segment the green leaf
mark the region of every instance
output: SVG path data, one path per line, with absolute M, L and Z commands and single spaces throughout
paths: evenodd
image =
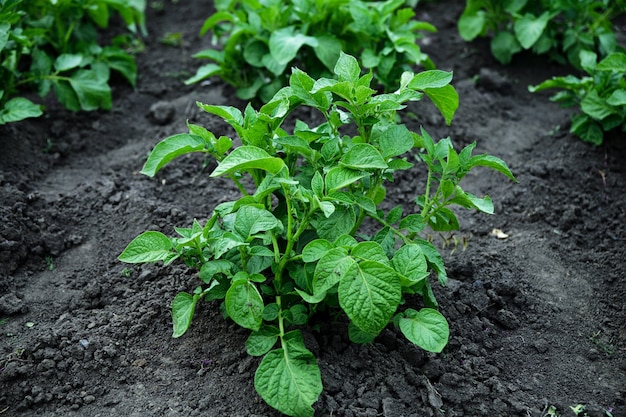
M 467 42 L 472 41 L 484 31 L 488 20 L 488 17 L 483 10 L 474 11 L 466 9 L 459 18 L 457 25 L 460 36 Z
M 372 145 L 365 143 L 357 143 L 350 148 L 347 153 L 343 155 L 339 162 L 340 165 L 357 170 L 380 169 L 384 169 L 388 167 L 380 152 Z
M 0 111 L 0 125 L 2 124 L 14 122 L 30 118 L 38 117 L 43 114 L 41 106 L 35 104 L 26 98 L 16 97 L 6 102 L 4 106 Z
M 408 287 L 428 277 L 428 267 L 426 258 L 420 246 L 416 244 L 406 244 L 397 250 L 392 259 L 393 268 L 402 276 L 401 279 L 403 286 Z
M 469 169 L 478 166 L 482 166 L 490 168 L 495 170 L 503 174 L 513 181 L 517 182 L 516 178 L 514 177 L 507 164 L 501 159 L 490 155 L 484 154 L 470 157 L 469 165 Z
M 379 243 L 372 241 L 363 241 L 365 242 L 360 242 L 352 248 L 351 254 L 354 259 L 359 260 L 366 260 L 375 261 L 386 266 L 390 266 L 390 262 L 383 247 Z
M 79 54 L 62 54 L 57 57 L 54 64 L 54 68 L 59 72 L 66 71 L 80 66 L 84 59 L 83 55 Z
M 220 162 L 217 168 L 209 176 L 214 177 L 239 171 L 240 172 L 252 169 L 260 169 L 275 174 L 279 172 L 285 165 L 284 161 L 279 158 L 270 156 L 267 152 L 260 148 L 253 146 L 240 146 L 234 150 Z
M 491 39 L 491 51 L 494 57 L 501 63 L 506 65 L 511 62 L 512 56 L 521 50 L 521 46 L 513 34 L 505 31 L 500 31 Z
M 399 222 L 399 229 L 408 231 L 414 233 L 418 233 L 422 231 L 425 227 L 425 223 L 421 215 L 417 214 L 409 214 Z
M 332 241 L 341 235 L 350 233 L 356 222 L 356 215 L 352 207 L 347 207 L 337 206 L 334 212 L 329 217 L 315 218 L 312 222 L 313 226 L 315 227 L 319 237 L 327 240 Z
M 408 84 L 408 88 L 419 90 L 438 88 L 444 87 L 450 83 L 453 77 L 453 73 L 439 70 L 430 70 L 428 71 L 424 71 L 414 75 L 414 76 Z
M 86 111 L 90 111 L 98 109 L 110 110 L 112 106 L 111 91 L 108 85 L 108 78 L 105 78 L 100 74 L 92 70 L 79 70 L 69 78 L 68 82 L 76 94 L 82 110 Z
M 352 343 L 361 344 L 367 344 L 372 343 L 375 339 L 377 335 L 370 334 L 363 331 L 351 322 L 348 325 L 348 332 L 349 338 Z
M 433 88 L 425 89 L 424 92 L 432 101 L 439 110 L 444 118 L 447 125 L 449 126 L 459 105 L 459 97 L 454 87 L 450 85 L 445 86 L 440 88 Z
M 339 190 L 352 184 L 365 177 L 367 177 L 371 174 L 365 172 L 340 166 L 335 166 L 328 171 L 325 178 L 325 185 L 327 193 Z
M 525 49 L 531 48 L 541 36 L 545 29 L 549 21 L 552 17 L 552 13 L 550 11 L 546 11 L 541 16 L 537 17 L 531 14 L 526 14 L 521 18 L 516 20 L 514 26 L 514 32 L 521 46 Z
M 312 178 L 311 183 L 311 189 L 315 195 L 319 198 L 322 198 L 324 195 L 324 180 L 320 172 L 316 171 Z
M 234 227 L 235 231 L 245 240 L 249 240 L 260 232 L 263 232 L 272 230 L 282 228 L 282 225 L 276 217 L 269 211 L 252 206 L 247 205 L 240 208 L 237 212 Z
M 626 105 L 626 90 L 624 89 L 617 89 L 619 90 L 615 90 L 607 100 L 606 103 L 612 106 L 622 106 Z
M 201 296 L 197 294 L 193 295 L 185 292 L 182 292 L 177 294 L 172 302 L 171 311 L 173 323 L 173 338 L 177 338 L 183 335 L 188 329 L 192 321 L 196 305 Z
M 239 325 L 245 328 L 257 331 L 260 329 L 263 319 L 263 313 L 264 307 L 263 300 L 258 290 L 254 284 L 246 280 L 239 280 L 232 283 L 231 286 L 226 294 L 225 301 L 226 310 L 229 316 Z
M 331 34 L 325 34 L 327 35 L 316 36 L 319 45 L 314 46 L 314 51 L 317 57 L 326 67 L 329 71 L 333 71 L 342 50 L 342 46 L 341 41 Z
M 252 356 L 262 356 L 271 350 L 277 342 L 280 332 L 278 328 L 271 326 L 263 325 L 259 330 L 251 333 L 245 343 L 247 353 Z
M 185 80 L 183 84 L 188 85 L 196 83 L 211 77 L 212 76 L 221 74 L 221 68 L 219 65 L 212 63 L 208 63 L 198 68 L 195 75 Z
M 319 260 L 316 266 L 312 285 L 314 295 L 325 295 L 327 291 L 338 283 L 356 261 L 350 256 L 346 252 L 343 248 L 335 248 L 325 253 Z
M 436 310 L 428 308 L 423 308 L 418 312 L 412 309 L 408 309 L 404 312 L 402 317 L 399 322 L 400 329 L 407 339 L 421 348 L 430 352 L 440 353 L 447 344 L 449 337 L 449 326 L 444 316 Z
M 231 262 L 227 260 L 222 260 L 218 259 L 216 260 L 211 260 L 203 264 L 199 272 L 199 278 L 204 282 L 208 284 L 212 280 L 215 275 L 220 274 L 224 274 L 231 277 L 235 265 Z
M 595 70 L 602 71 L 615 71 L 621 73 L 626 73 L 626 54 L 621 52 L 616 52 L 609 55 L 598 63 Z
M 282 413 L 295 417 L 313 417 L 314 411 L 312 404 L 316 402 L 323 389 L 320 370 L 312 353 L 306 349 L 301 335 L 298 331 L 291 339 L 285 342 L 282 348 L 272 350 L 264 356 L 255 374 L 254 384 L 257 391 L 268 404 Z
M 188 134 L 178 134 L 169 137 L 158 143 L 151 152 L 143 168 L 140 172 L 141 173 L 150 177 L 154 177 L 159 170 L 168 163 L 177 157 L 188 153 L 205 151 L 206 146 L 206 142 L 199 136 Z
M 131 241 L 118 258 L 120 261 L 128 263 L 143 263 L 164 261 L 173 256 L 171 239 L 159 232 L 155 231 L 148 231 L 141 234 Z
M 405 125 L 393 125 L 384 130 L 378 138 L 380 148 L 382 155 L 385 159 L 404 154 L 413 148 L 414 142 L 410 132 Z
M 272 56 L 280 65 L 285 65 L 292 61 L 296 57 L 299 50 L 304 44 L 313 47 L 318 47 L 318 41 L 316 38 L 299 33 L 294 26 L 290 26 L 273 31 L 270 36 L 269 41 L 269 49 Z
M 359 78 L 361 70 L 359 66 L 358 61 L 352 56 L 341 52 L 334 69 L 334 73 L 337 75 L 340 82 L 345 81 L 356 83 Z
M 611 106 L 607 104 L 607 101 L 601 98 L 598 94 L 596 90 L 590 90 L 587 94 L 582 100 L 580 104 L 581 110 L 588 115 L 593 118 L 597 120 L 601 120 L 607 117 L 615 112 L 615 111 Z
M 329 241 L 325 239 L 315 239 L 307 244 L 302 251 L 302 258 L 303 262 L 307 263 L 316 262 L 329 251 L 333 249 L 333 245 Z
M 399 277 L 394 270 L 378 262 L 372 261 L 364 261 L 360 263 L 353 263 L 341 280 L 338 289 L 339 303 L 352 322 L 364 332 L 374 335 L 378 334 L 386 327 L 401 301 L 401 287 Z

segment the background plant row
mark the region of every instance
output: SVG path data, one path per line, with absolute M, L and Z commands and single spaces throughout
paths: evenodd
M 415 19 L 419 0 L 390 0 L 379 2 L 356 0 L 289 0 L 216 0 L 215 13 L 207 18 L 200 32 L 201 37 L 211 34 L 214 47 L 196 53 L 194 57 L 210 62 L 199 67 L 196 73 L 185 81 L 189 84 L 217 76 L 235 87 L 239 98 L 266 101 L 287 82 L 291 67 L 296 65 L 315 77 L 330 76 L 341 51 L 355 56 L 363 68 L 372 70 L 378 87 L 389 92 L 397 85 L 401 73 L 412 68 L 435 69 L 436 65 L 417 45 L 426 33 L 437 31 L 431 23 Z M 145 36 L 145 0 L 0 0 L 0 124 L 41 116 L 44 107 L 22 96 L 25 91 L 36 91 L 42 98 L 52 92 L 65 107 L 73 111 L 111 108 L 110 71 L 116 71 L 134 87 L 136 82 L 136 66 L 132 54 L 133 36 Z M 533 92 L 553 88 L 562 89 L 552 99 L 566 106 L 579 107 L 579 113 L 572 119 L 571 132 L 591 143 L 601 144 L 606 132 L 626 129 L 626 56 L 613 22 L 626 11 L 626 0 L 467 0 L 465 9 L 458 21 L 459 34 L 467 41 L 489 36 L 494 57 L 503 64 L 510 63 L 514 56 L 524 50 L 547 55 L 550 59 L 572 66 L 576 74 L 549 80 L 529 89 Z M 115 38 L 110 46 L 98 44 L 98 30 L 106 28 L 113 15 L 120 16 L 132 34 Z

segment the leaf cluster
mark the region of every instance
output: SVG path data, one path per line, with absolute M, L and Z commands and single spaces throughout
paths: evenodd
M 585 141 L 598 145 L 602 144 L 604 137 L 604 133 L 617 129 L 626 132 L 626 54 L 621 52 L 612 53 L 598 62 L 598 58 L 595 53 L 588 51 L 581 51 L 580 60 L 582 67 L 588 75 L 580 77 L 572 75 L 554 77 L 535 86 L 530 86 L 529 91 L 534 92 L 555 88 L 563 90 L 551 96 L 551 100 L 559 103 L 564 107 L 579 106 L 581 112 L 573 116 L 570 132 L 575 134 Z
M 415 13 L 412 8 L 418 2 L 403 0 L 390 0 L 379 2 L 356 0 L 291 0 L 287 1 L 271 0 L 222 0 L 215 2 L 217 12 L 206 20 L 201 30 L 201 35 L 212 32 L 214 44 L 222 49 L 209 49 L 198 52 L 193 57 L 207 59 L 212 62 L 200 67 L 195 75 L 185 82 L 194 83 L 216 75 L 237 88 L 239 98 L 248 100 L 257 97 L 266 103 L 288 80 L 288 68 L 296 64 L 314 77 L 330 76 L 341 51 L 357 57 L 364 68 L 373 69 L 376 81 L 388 91 L 396 85 L 402 72 L 416 65 L 421 65 L 428 69 L 434 69 L 434 64 L 415 42 L 422 37 L 421 31 L 435 32 L 436 28 L 431 24 L 414 19 Z
M 563 63 L 568 62 L 577 68 L 581 68 L 579 57 L 581 50 L 594 51 L 603 56 L 623 50 L 617 44 L 612 22 L 615 17 L 626 12 L 626 2 L 622 0 L 467 0 L 466 7 L 458 22 L 459 33 L 467 42 L 479 37 L 491 35 L 491 50 L 494 57 L 503 64 L 509 63 L 514 55 L 523 50 L 531 50 L 537 54 L 548 54 L 551 58 Z
M 249 104 L 244 111 L 228 106 L 198 105 L 203 110 L 224 119 L 235 131 L 242 145 L 233 148 L 234 138 L 216 135 L 201 126 L 188 123 L 189 132 L 168 137 L 155 146 L 141 172 L 151 177 L 176 157 L 193 152 L 205 153 L 219 162 L 210 177 L 228 176 L 241 191 L 240 198 L 217 205 L 204 226 L 196 220 L 190 228 L 176 228 L 177 238 L 151 230 L 136 237 L 118 258 L 126 263 L 163 262 L 168 264 L 179 258 L 198 271 L 202 284 L 191 293 L 179 293 L 171 304 L 175 338 L 187 332 L 199 300 L 221 300 L 224 315 L 251 332 L 245 347 L 250 355 L 263 357 L 255 375 L 255 388 L 268 404 L 289 416 L 311 416 L 322 387 L 320 371 L 313 355 L 305 346 L 300 328 L 323 312 L 349 320 L 348 335 L 356 343 L 369 343 L 392 322 L 409 340 L 427 351 L 441 352 L 449 337 L 448 323 L 440 312 L 428 278 L 433 274 L 444 285 L 447 278 L 444 263 L 437 249 L 419 234 L 427 227 L 437 231 L 456 230 L 459 226 L 451 205 L 493 214 L 493 205 L 489 196 L 478 197 L 461 189 L 460 182 L 473 167 L 489 167 L 515 180 L 505 162 L 491 155 L 473 155 L 474 143 L 457 152 L 448 138 L 435 142 L 424 129 L 417 134 L 398 122 L 397 112 L 427 94 L 449 122 L 458 106 L 458 96 L 451 85 L 452 73 L 436 70 L 402 73 L 400 87 L 392 93 L 378 94 L 371 87 L 373 71 L 363 74 L 356 58 L 341 53 L 333 70 L 335 78 L 313 78 L 301 70 L 293 69 L 288 86 L 281 89 L 257 111 Z M 418 162 L 427 173 L 426 189 L 415 197 L 415 211 L 406 214 L 400 206 L 385 211 L 381 207 L 387 193 L 386 187 L 398 172 L 412 168 Z M 315 109 L 325 122 L 313 127 L 302 121 L 285 123 L 289 115 L 300 106 Z M 412 294 L 422 298 L 423 309 L 401 307 Z
M 136 80 L 136 65 L 133 57 L 117 45 L 99 46 L 97 37 L 99 29 L 106 28 L 113 13 L 119 14 L 132 32 L 141 31 L 145 36 L 145 0 L 0 0 L 0 124 L 17 121 L 42 115 L 42 108 L 27 98 L 15 96 L 32 88 L 42 97 L 46 97 L 52 90 L 60 102 L 67 108 L 73 111 L 111 108 L 111 91 L 108 83 L 111 70 L 117 71 L 134 87 Z

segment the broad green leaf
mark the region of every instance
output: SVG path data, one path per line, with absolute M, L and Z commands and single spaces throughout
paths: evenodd
M 450 85 L 439 88 L 433 88 L 425 89 L 424 92 L 432 101 L 439 110 L 444 118 L 447 125 L 449 126 L 459 105 L 459 97 L 457 92 L 454 87 Z
M 591 75 L 594 71 L 597 64 L 597 55 L 594 51 L 582 50 L 579 55 L 580 59 L 580 66 Z
M 216 259 L 220 257 L 232 249 L 242 246 L 246 246 L 247 245 L 239 235 L 234 233 L 229 232 L 225 232 L 220 238 L 215 241 L 213 246 L 214 256 Z
M 429 272 L 425 255 L 419 245 L 415 244 L 406 244 L 397 250 L 392 259 L 393 268 L 403 277 L 401 279 L 403 286 L 410 286 L 428 277 Z
M 111 91 L 108 83 L 108 78 L 105 78 L 100 74 L 93 70 L 79 70 L 68 79 L 69 83 L 76 94 L 82 110 L 86 111 L 90 111 L 98 109 L 110 110 L 112 106 Z
M 439 88 L 443 87 L 447 85 L 451 82 L 453 76 L 452 72 L 443 71 L 439 70 L 431 70 L 429 71 L 424 71 L 414 75 L 412 79 L 408 84 L 409 88 L 417 90 L 423 90 L 428 89 Z
M 318 201 L 320 209 L 324 214 L 326 218 L 329 218 L 334 212 L 336 208 L 334 204 L 328 201 Z
M 324 195 L 324 180 L 320 172 L 316 171 L 312 178 L 311 183 L 311 188 L 313 192 L 318 198 L 322 198 Z
M 251 333 L 245 343 L 247 353 L 252 356 L 261 356 L 267 353 L 273 348 L 277 341 L 280 333 L 279 329 L 273 326 L 262 325 L 259 330 Z
M 357 170 L 380 169 L 384 169 L 388 167 L 380 152 L 372 145 L 365 143 L 357 143 L 350 148 L 347 153 L 343 155 L 339 162 L 340 165 Z
M 582 100 L 580 104 L 582 111 L 594 119 L 598 120 L 602 120 L 610 115 L 616 111 L 609 105 L 608 105 L 606 100 L 601 98 L 598 94 L 596 90 L 590 90 L 587 94 Z
M 356 83 L 359 78 L 361 70 L 359 66 L 358 61 L 352 56 L 341 52 L 334 69 L 334 73 L 337 75 L 340 82 L 345 81 Z
M 331 34 L 324 34 L 326 35 L 316 36 L 318 45 L 313 48 L 317 57 L 326 67 L 329 71 L 333 71 L 342 50 L 342 46 L 341 41 Z
M 490 168 L 495 170 L 503 174 L 513 181 L 517 182 L 516 178 L 514 177 L 507 164 L 501 159 L 490 155 L 484 154 L 470 157 L 469 165 L 469 169 L 478 166 L 482 166 Z
M 534 45 L 541 36 L 545 29 L 549 21 L 552 17 L 551 11 L 546 11 L 541 16 L 537 17 L 531 14 L 526 14 L 521 18 L 516 20 L 514 26 L 514 31 L 518 41 L 524 49 L 528 49 Z
M 435 231 L 453 231 L 458 230 L 460 226 L 457 218 L 454 212 L 447 208 L 443 207 L 438 209 L 435 213 L 428 218 L 428 223 L 431 228 Z
M 327 193 L 339 190 L 352 184 L 365 177 L 369 176 L 370 174 L 366 172 L 339 166 L 335 166 L 328 171 L 325 178 L 325 185 Z
M 420 247 L 425 256 L 430 267 L 436 272 L 438 276 L 438 280 L 441 285 L 445 285 L 447 280 L 447 276 L 445 267 L 443 259 L 441 255 L 435 246 L 429 242 L 425 240 L 421 239 L 417 239 L 416 242 Z
M 297 32 L 295 26 L 289 26 L 272 32 L 269 39 L 269 49 L 272 56 L 280 65 L 284 65 L 290 62 L 296 57 L 299 50 L 304 44 L 313 47 L 318 46 L 318 41 L 316 38 Z
M 302 258 L 303 262 L 309 263 L 317 261 L 329 251 L 333 249 L 333 245 L 329 241 L 325 239 L 315 239 L 307 244 L 302 251 Z
M 234 270 L 234 264 L 227 260 L 222 260 L 218 259 L 216 260 L 211 260 L 203 264 L 199 272 L 199 278 L 204 282 L 208 284 L 213 278 L 217 274 L 224 274 L 228 276 L 232 275 L 232 271 Z
M 234 150 L 220 162 L 217 168 L 209 176 L 214 177 L 238 171 L 240 172 L 252 169 L 260 169 L 275 174 L 279 172 L 285 165 L 283 160 L 276 157 L 272 157 L 265 151 L 260 148 L 253 146 L 240 146 Z
M 418 312 L 412 309 L 408 309 L 404 312 L 402 317 L 399 322 L 400 329 L 407 339 L 421 348 L 431 352 L 440 353 L 447 344 L 449 337 L 449 326 L 444 316 L 436 310 L 428 308 L 423 308 Z
M 131 241 L 118 258 L 120 261 L 128 263 L 143 263 L 165 261 L 173 255 L 172 248 L 172 244 L 169 238 L 160 232 L 154 231 L 148 231 L 141 234 Z
M 363 241 L 354 246 L 351 252 L 352 257 L 357 260 L 368 261 L 375 261 L 386 266 L 390 266 L 390 261 L 386 254 L 385 250 L 383 248 L 379 243 L 372 241 Z
M 408 231 L 414 233 L 418 233 L 422 231 L 425 227 L 425 223 L 421 215 L 417 214 L 409 214 L 400 221 L 399 225 L 399 229 Z
M 251 282 L 244 280 L 239 280 L 232 283 L 226 294 L 225 301 L 226 310 L 229 316 L 239 325 L 245 328 L 256 331 L 260 329 L 263 319 L 263 313 L 264 307 L 263 300 L 255 285 Z
M 492 39 L 490 45 L 493 56 L 501 63 L 507 65 L 511 60 L 513 55 L 521 51 L 521 46 L 513 34 L 505 31 L 500 31 Z
M 341 248 L 335 248 L 325 253 L 319 260 L 316 266 L 313 281 L 313 289 L 314 295 L 323 294 L 338 283 L 356 261 Z
M 378 262 L 372 261 L 364 261 L 360 263 L 353 263 L 350 268 L 341 279 L 338 290 L 339 302 L 342 308 L 353 323 L 363 331 L 373 335 L 379 334 L 387 325 L 395 312 L 401 300 L 401 285 L 397 273 L 392 269 Z
M 208 63 L 198 68 L 195 75 L 185 80 L 183 84 L 188 85 L 193 84 L 204 80 L 212 76 L 221 74 L 221 68 L 219 65 L 212 63 Z
M 252 206 L 247 205 L 240 208 L 237 212 L 234 227 L 235 231 L 245 240 L 249 240 L 260 232 L 270 231 L 271 230 L 281 228 L 281 224 L 277 218 L 269 211 Z
M 591 143 L 597 146 L 601 145 L 603 141 L 603 136 L 604 136 L 602 128 L 593 120 L 585 114 L 579 114 L 572 118 L 572 123 L 570 131 L 580 137 L 584 141 Z
M 316 229 L 319 237 L 325 239 L 332 241 L 341 235 L 350 233 L 356 222 L 356 215 L 352 207 L 347 207 L 337 206 L 335 210 L 328 218 L 319 216 L 312 221 L 312 223 Z
M 622 106 L 626 105 L 626 90 L 624 89 L 617 89 L 619 90 L 615 90 L 607 100 L 607 104 L 614 106 Z
M 471 11 L 465 10 L 460 17 L 458 21 L 458 30 L 461 37 L 468 42 L 473 40 L 482 33 L 485 29 L 486 24 L 488 20 L 488 17 L 485 12 L 481 10 L 477 11 Z
M 115 47 L 107 47 L 103 49 L 102 57 L 110 68 L 118 71 L 135 89 L 136 85 L 137 71 L 137 66 L 134 58 L 130 55 L 119 48 Z
M 615 71 L 621 73 L 626 73 L 626 54 L 621 52 L 616 52 L 609 55 L 598 63 L 595 70 L 602 71 Z
M 188 153 L 197 152 L 201 152 L 205 150 L 206 144 L 205 140 L 199 136 L 188 134 L 178 134 L 169 137 L 158 143 L 151 152 L 143 168 L 140 172 L 141 173 L 150 177 L 154 177 L 159 170 L 168 163 L 177 157 Z
M 3 124 L 41 116 L 43 114 L 41 106 L 35 104 L 26 98 L 20 97 L 16 97 L 6 102 L 4 106 L 0 111 L 0 125 Z
M 313 417 L 314 413 L 312 406 L 317 400 L 323 389 L 320 370 L 312 353 L 306 349 L 298 331 L 297 336 L 286 342 L 282 348 L 272 350 L 264 356 L 255 374 L 254 386 L 265 402 L 282 413 L 295 417 Z
M 172 337 L 177 338 L 183 335 L 188 329 L 192 321 L 196 305 L 201 296 L 197 294 L 191 294 L 184 292 L 182 292 L 177 294 L 172 302 L 171 311 L 173 323 L 173 332 Z
M 2 51 L 5 47 L 8 41 L 9 35 L 9 33 L 11 26 L 8 22 L 0 22 L 0 51 Z
M 405 125 L 393 125 L 384 130 L 378 138 L 379 145 L 382 155 L 385 159 L 404 154 L 413 148 L 414 142 L 409 130 L 407 129 Z
M 61 54 L 56 58 L 54 65 L 55 70 L 59 72 L 66 71 L 80 66 L 83 61 L 84 57 L 80 54 Z
M 242 114 L 240 110 L 235 107 L 231 106 L 227 106 L 209 105 L 197 102 L 198 107 L 208 113 L 216 115 L 220 117 L 235 129 L 239 133 L 238 129 L 242 127 L 244 123 L 244 119 Z

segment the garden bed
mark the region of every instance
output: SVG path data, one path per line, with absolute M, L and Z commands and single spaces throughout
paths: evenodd
M 155 265 L 130 268 L 116 259 L 128 242 L 145 229 L 172 234 L 174 226 L 189 226 L 194 218 L 204 220 L 216 204 L 234 197 L 238 190 L 220 179 L 209 179 L 201 156 L 186 156 L 168 166 L 153 179 L 138 174 L 150 149 L 162 138 L 184 131 L 187 118 L 217 133 L 231 131 L 225 123 L 196 109 L 195 102 L 243 107 L 231 88 L 214 79 L 209 85 L 184 86 L 180 80 L 192 74 L 198 64 L 190 54 L 210 45 L 197 34 L 212 5 L 182 0 L 175 4 L 165 1 L 163 11 L 148 9 L 146 50 L 138 55 L 138 86 L 136 92 L 122 82 L 113 86 L 113 111 L 74 114 L 49 101 L 45 116 L 0 127 L 0 416 L 278 416 L 254 391 L 253 376 L 258 360 L 247 356 L 244 345 L 248 332 L 223 319 L 216 303 L 201 303 L 189 333 L 178 339 L 171 339 L 170 301 L 178 291 L 192 291 L 197 284 L 196 274 L 180 267 Z M 476 153 L 489 153 L 505 160 L 519 181 L 517 185 L 494 173 L 480 169 L 467 176 L 464 188 L 476 195 L 490 194 L 496 205 L 495 216 L 460 213 L 462 229 L 454 237 L 433 235 L 434 243 L 442 248 L 450 279 L 447 288 L 435 288 L 442 312 L 451 323 L 449 346 L 439 355 L 422 352 L 391 326 L 370 345 L 351 345 L 342 324 L 306 334 L 307 347 L 317 356 L 325 388 L 315 407 L 317 416 L 544 416 L 552 410 L 574 416 L 570 406 L 585 405 L 588 416 L 626 416 L 626 226 L 626 147 L 623 136 L 608 137 L 601 148 L 585 144 L 568 133 L 571 113 L 550 102 L 547 94 L 529 94 L 527 87 L 568 70 L 531 55 L 520 55 L 506 68 L 490 57 L 488 42 L 463 43 L 455 25 L 464 2 L 448 1 L 419 6 L 418 18 L 434 23 L 440 31 L 427 37 L 422 46 L 440 69 L 454 71 L 454 84 L 460 96 L 460 108 L 449 128 L 431 103 L 411 104 L 405 122 L 412 131 L 424 125 L 434 137 L 450 136 L 458 149 L 476 140 Z M 423 188 L 424 178 L 415 171 L 404 172 L 400 186 L 388 190 L 393 203 L 410 205 L 414 188 Z M 183 45 L 176 47 L 157 42 L 169 32 L 183 32 Z

